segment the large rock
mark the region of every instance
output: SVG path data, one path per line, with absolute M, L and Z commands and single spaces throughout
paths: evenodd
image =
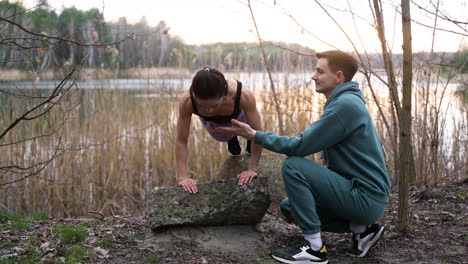
M 284 157 L 266 155 L 262 157 L 259 166 L 258 175 L 253 182 L 242 186 L 238 186 L 236 175 L 247 168 L 249 157 L 243 156 L 235 158 L 229 157 L 222 166 L 217 176 L 219 180 L 206 183 L 201 183 L 197 185 L 199 193 L 195 194 L 186 193 L 181 187 L 156 187 L 152 194 L 149 217 L 149 225 L 155 231 L 166 227 L 190 225 L 215 225 L 238 224 L 253 224 L 260 221 L 270 206 L 270 193 L 269 182 L 275 184 L 274 188 L 283 188 L 278 183 L 281 173 L 281 167 Z
M 211 225 L 234 224 L 249 224 L 258 222 L 262 218 L 269 206 L 270 202 L 270 196 L 268 186 L 268 182 L 266 177 L 257 177 L 252 183 L 241 186 L 239 186 L 236 179 L 221 180 L 207 183 L 202 183 L 197 185 L 199 193 L 195 194 L 189 194 L 179 187 L 164 187 L 155 189 L 152 195 L 153 197 L 152 207 L 150 213 L 149 223 L 152 229 L 157 229 L 170 226 L 187 225 Z
M 257 170 L 258 176 L 264 176 L 268 178 L 268 185 L 269 187 L 271 204 L 269 210 L 279 213 L 279 204 L 286 196 L 286 194 L 282 177 L 281 170 L 283 164 L 286 157 L 285 155 L 270 152 L 264 149 Z M 247 155 L 242 155 L 239 157 L 228 157 L 221 166 L 215 179 L 226 179 L 235 178 L 237 174 L 247 169 L 251 157 Z

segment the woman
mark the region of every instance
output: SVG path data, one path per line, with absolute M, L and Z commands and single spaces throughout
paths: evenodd
M 244 88 L 241 82 L 233 79 L 225 79 L 224 75 L 216 69 L 210 67 L 206 67 L 196 73 L 192 81 L 191 87 L 182 97 L 179 104 L 179 114 L 177 124 L 177 132 L 175 148 L 177 172 L 179 184 L 189 193 L 197 193 L 196 180 L 189 178 L 187 165 L 188 155 L 188 139 L 190 128 L 192 114 L 198 115 L 202 124 L 208 132 L 215 140 L 228 143 L 228 149 L 231 155 L 237 156 L 241 154 L 241 146 L 236 136 L 228 135 L 215 131 L 215 127 L 231 126 L 231 120 L 234 119 L 247 123 L 254 129 L 261 130 L 261 122 L 260 115 L 257 109 L 254 94 L 249 90 Z M 244 171 L 237 175 L 239 185 L 251 182 L 253 178 L 257 175 L 256 171 L 262 148 L 261 146 L 248 141 L 247 146 L 247 152 L 251 153 L 251 157 L 248 170 Z

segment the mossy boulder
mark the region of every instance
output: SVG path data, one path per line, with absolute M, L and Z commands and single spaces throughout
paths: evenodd
M 195 194 L 186 193 L 181 187 L 156 187 L 152 194 L 150 207 L 149 220 L 150 227 L 155 230 L 173 226 L 197 225 L 255 224 L 260 221 L 270 206 L 270 193 L 269 182 L 276 182 L 271 176 L 277 178 L 281 173 L 282 159 L 263 157 L 259 165 L 258 175 L 251 183 L 239 186 L 236 175 L 247 167 L 249 156 L 242 156 L 237 158 L 229 157 L 221 167 L 218 177 L 219 180 L 206 183 L 201 183 L 197 184 L 199 192 Z

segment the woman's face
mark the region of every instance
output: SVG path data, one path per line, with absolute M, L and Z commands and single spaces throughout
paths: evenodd
M 195 96 L 195 99 L 197 106 L 199 109 L 203 109 L 203 112 L 210 113 L 215 113 L 221 106 L 223 102 L 223 97 L 208 99 L 204 99 L 196 98 Z

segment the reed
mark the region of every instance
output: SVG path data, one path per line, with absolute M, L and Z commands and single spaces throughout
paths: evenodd
M 108 89 L 102 86 L 91 89 L 76 89 L 63 103 L 62 108 L 32 122 L 24 122 L 5 138 L 0 143 L 15 142 L 32 135 L 44 135 L 58 127 L 66 119 L 65 125 L 53 136 L 44 136 L 23 144 L 15 144 L 1 147 L 0 164 L 36 164 L 48 159 L 58 147 L 60 153 L 41 174 L 9 185 L 0 190 L 0 207 L 14 211 L 40 211 L 52 216 L 72 216 L 85 215 L 91 210 L 107 214 L 140 214 L 145 211 L 147 198 L 154 186 L 176 186 L 176 173 L 174 165 L 174 143 L 178 100 L 186 88 L 183 81 L 173 84 L 167 83 L 157 87 L 148 80 L 148 84 L 138 89 Z M 458 114 L 450 107 L 454 102 L 450 92 L 444 94 L 440 91 L 427 94 L 432 105 L 441 103 L 448 111 L 431 111 L 426 119 L 422 117 L 428 98 L 415 94 L 414 127 L 415 156 L 418 174 L 415 184 L 430 184 L 445 181 L 459 180 L 466 176 L 466 165 L 468 161 L 466 139 L 466 114 Z M 285 122 L 283 131 L 290 136 L 298 135 L 312 122 L 320 117 L 325 100 L 322 95 L 316 94 L 307 73 L 296 78 L 287 74 L 278 74 L 275 80 L 279 88 L 278 95 Z M 189 173 L 200 182 L 216 179 L 217 171 L 227 156 L 226 145 L 213 140 L 200 124 L 197 117 L 193 117 L 189 143 Z M 225 74 L 242 81 L 255 92 L 262 117 L 263 127 L 266 131 L 279 132 L 277 116 L 273 100 L 267 90 L 267 77 L 261 74 L 234 72 Z M 382 140 L 393 182 L 395 182 L 392 171 L 395 165 L 390 139 L 372 97 L 367 96 L 367 104 Z M 31 102 L 3 96 L 0 101 L 1 129 L 26 109 Z M 385 110 L 391 105 L 383 88 L 379 93 L 379 102 Z M 430 146 L 437 133 L 438 147 L 436 155 L 431 155 Z M 21 174 L 10 174 L 6 173 L 1 180 L 13 180 L 21 178 Z M 65 107 L 79 102 L 80 106 L 66 115 Z M 320 161 L 320 154 L 310 156 L 312 160 Z M 363 89 L 366 95 L 370 95 L 364 82 Z M 46 90 L 35 89 L 32 93 L 42 93 Z

